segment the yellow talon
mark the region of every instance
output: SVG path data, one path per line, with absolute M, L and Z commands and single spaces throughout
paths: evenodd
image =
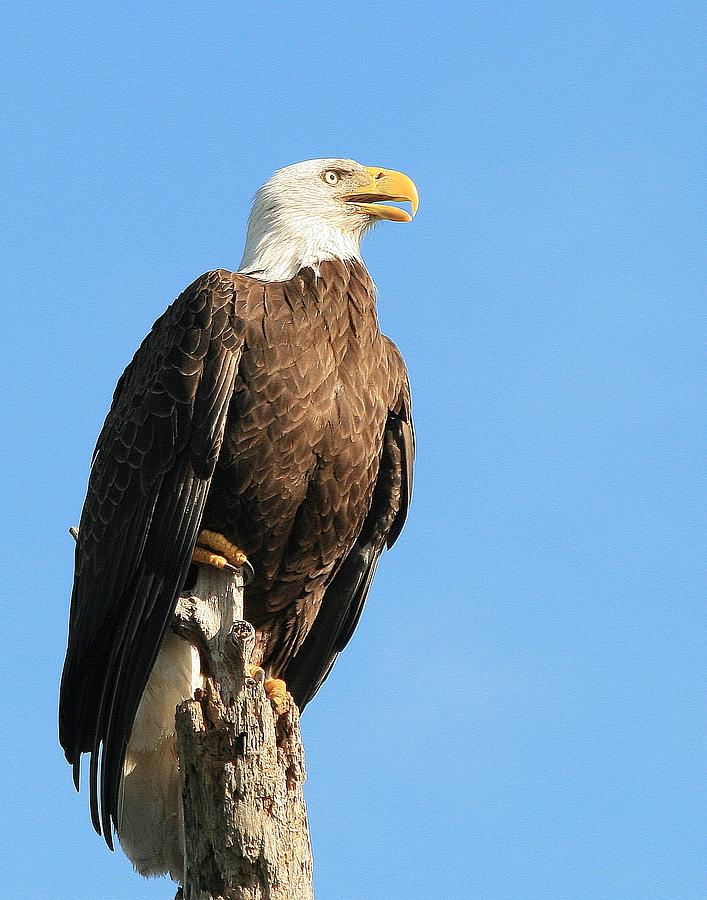
M 196 543 L 206 546 L 215 551 L 219 551 L 231 564 L 237 567 L 242 567 L 247 560 L 247 557 L 245 553 L 221 534 L 203 528 L 200 533 Z
M 202 528 L 197 539 L 197 545 L 193 554 L 193 562 L 213 566 L 220 569 L 243 569 L 244 584 L 250 584 L 254 577 L 254 570 L 246 555 L 243 551 L 221 534 Z
M 247 670 L 249 676 L 257 681 L 264 681 L 263 686 L 267 697 L 272 704 L 276 713 L 281 714 L 288 708 L 290 698 L 285 681 L 281 679 L 273 678 L 265 678 L 265 672 L 263 668 L 257 665 L 249 664 Z
M 193 551 L 192 562 L 199 564 L 210 565 L 222 569 L 229 565 L 228 561 L 224 557 L 214 553 L 205 548 L 197 546 Z
M 264 687 L 266 695 L 273 705 L 276 712 L 280 713 L 284 711 L 288 703 L 289 694 L 284 680 L 275 678 L 269 678 L 265 680 Z

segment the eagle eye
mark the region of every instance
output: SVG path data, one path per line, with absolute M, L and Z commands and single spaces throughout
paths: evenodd
M 341 179 L 340 173 L 334 170 L 328 170 L 324 172 L 322 177 L 325 182 L 330 185 L 334 185 L 338 184 Z

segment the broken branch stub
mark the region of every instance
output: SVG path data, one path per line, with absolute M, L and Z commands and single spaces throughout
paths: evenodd
M 262 676 L 250 678 L 249 663 L 255 640 L 255 629 L 243 619 L 243 575 L 200 566 L 195 588 L 180 598 L 173 628 L 200 648 L 203 672 L 208 673 L 203 692 L 177 707 L 176 726 L 181 778 L 185 844 L 184 900 L 313 900 L 311 848 L 302 786 L 306 776 L 297 709 L 292 703 L 277 717 L 263 689 Z

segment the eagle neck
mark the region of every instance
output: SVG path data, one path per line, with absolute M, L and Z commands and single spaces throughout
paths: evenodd
M 288 220 L 280 223 L 280 227 L 259 228 L 259 221 L 250 223 L 242 260 L 238 272 L 265 282 L 289 280 L 304 268 L 310 268 L 318 275 L 323 263 L 337 260 L 362 262 L 360 248 L 362 232 L 346 232 L 325 222 L 317 222 L 316 227 L 311 226 L 304 228 L 296 227 L 298 223 Z

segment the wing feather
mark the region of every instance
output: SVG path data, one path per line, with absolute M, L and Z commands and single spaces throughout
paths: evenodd
M 392 545 L 399 535 L 406 519 L 412 492 L 412 475 L 415 447 L 408 382 L 403 368 L 403 386 L 394 408 L 390 410 L 386 426 L 380 465 L 371 506 L 355 545 L 347 555 L 325 593 L 320 610 L 301 648 L 288 663 L 282 676 L 301 711 L 315 695 L 329 674 L 338 655 L 349 641 L 358 623 L 383 549 Z
M 112 846 L 111 822 L 118 821 L 118 796 L 124 756 L 139 701 L 165 635 L 190 562 L 211 478 L 221 443 L 243 342 L 243 323 L 235 313 L 236 282 L 223 271 L 207 273 L 190 286 L 157 321 L 118 383 L 111 408 L 97 443 L 78 535 L 67 653 L 62 679 L 60 703 L 60 739 L 78 786 L 81 754 L 91 752 L 89 777 L 92 819 L 97 832 Z

